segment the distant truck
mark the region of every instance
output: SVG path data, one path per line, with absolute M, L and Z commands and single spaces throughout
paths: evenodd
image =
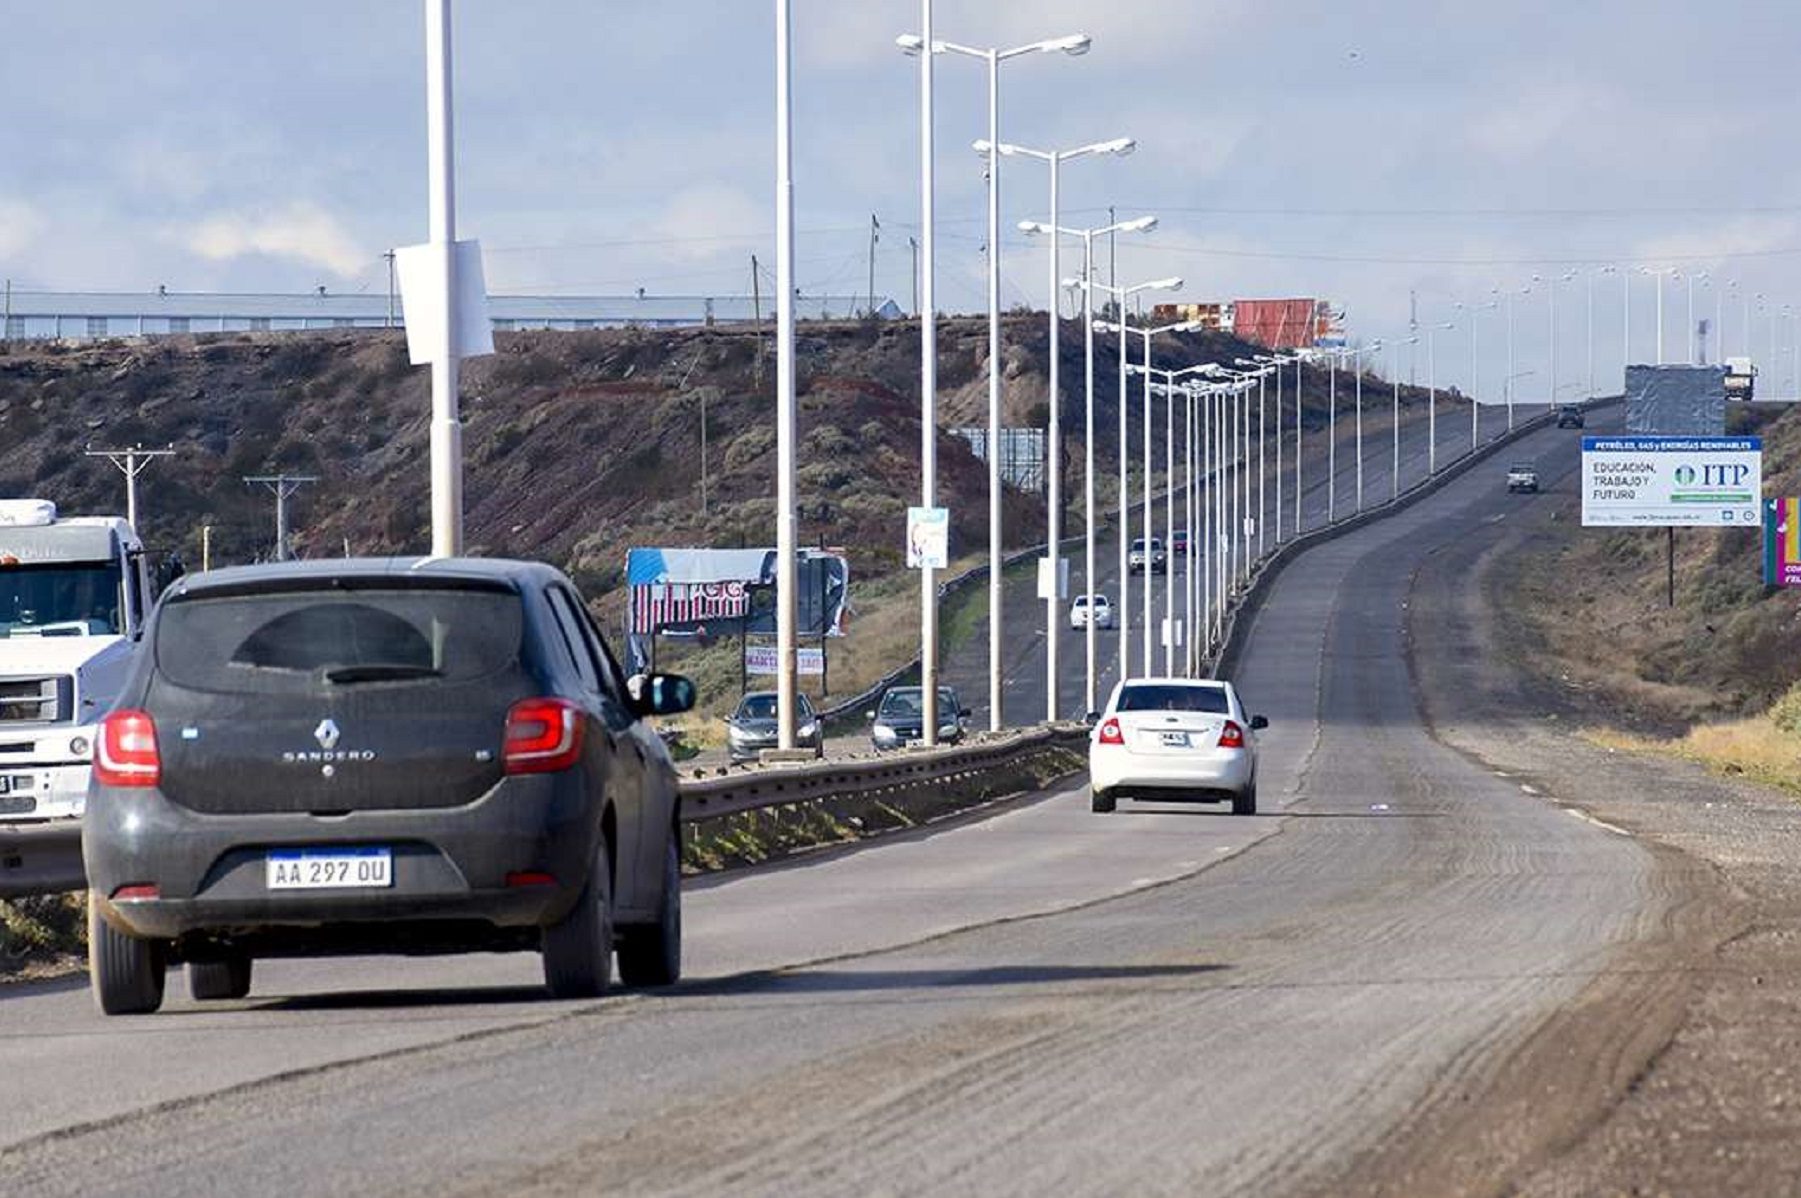
M 1751 357 L 1726 357 L 1724 361 L 1726 372 L 1724 383 L 1725 398 L 1729 401 L 1750 401 L 1754 399 L 1756 368 Z
M 156 597 L 142 543 L 128 521 L 118 517 L 60 517 L 53 502 L 37 499 L 0 500 L 0 826 L 80 817 L 86 805 L 94 724 L 108 709 L 121 686 L 143 621 Z

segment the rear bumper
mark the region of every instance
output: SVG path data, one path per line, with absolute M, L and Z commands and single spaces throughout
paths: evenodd
M 1168 792 L 1172 798 L 1199 792 L 1238 794 L 1248 790 L 1254 779 L 1254 762 L 1250 753 L 1226 751 L 1202 755 L 1155 755 L 1134 753 L 1119 747 L 1090 746 L 1090 782 L 1094 789 L 1131 793 L 1144 792 Z
M 87 879 L 103 912 L 118 926 L 137 936 L 174 939 L 192 934 L 231 937 L 277 928 L 322 930 L 325 926 L 461 920 L 495 928 L 535 928 L 556 921 L 572 906 L 591 869 L 599 834 L 599 811 L 589 802 L 579 770 L 560 774 L 508 778 L 481 798 L 461 807 L 428 810 L 364 811 L 328 816 L 297 814 L 214 815 L 194 812 L 168 801 L 158 792 L 95 788 L 81 836 Z M 297 891 L 269 890 L 266 875 L 267 854 L 277 849 L 327 849 L 384 847 L 392 853 L 392 885 L 381 888 Z M 513 870 L 547 873 L 554 884 L 510 888 L 505 878 Z M 156 885 L 156 899 L 113 902 L 111 897 L 124 885 Z

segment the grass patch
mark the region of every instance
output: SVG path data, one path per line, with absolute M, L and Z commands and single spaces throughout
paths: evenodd
M 1588 740 L 1605 748 L 1642 753 L 1654 753 L 1694 762 L 1719 775 L 1744 778 L 1801 796 L 1801 735 L 1784 729 L 1768 714 L 1739 720 L 1698 725 L 1679 737 L 1665 739 L 1608 729 L 1585 733 Z
M 68 971 L 86 951 L 85 928 L 85 894 L 62 894 L 0 901 L 0 978 L 19 976 L 32 977 Z

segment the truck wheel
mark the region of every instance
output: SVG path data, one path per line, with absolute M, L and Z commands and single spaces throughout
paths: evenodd
M 252 958 L 246 953 L 234 952 L 221 960 L 189 962 L 187 966 L 188 982 L 191 997 L 197 1001 L 234 1000 L 243 998 L 250 992 L 252 976 Z
M 611 875 L 605 838 L 601 836 L 590 876 L 573 909 L 558 923 L 544 930 L 542 938 L 542 957 L 546 983 L 555 998 L 588 998 L 601 996 L 610 985 L 614 935 L 611 896 Z
M 161 942 L 134 937 L 114 927 L 100 914 L 97 903 L 90 894 L 88 909 L 88 952 L 91 990 L 101 1011 L 108 1015 L 155 1013 L 163 1002 L 167 960 Z
M 682 948 L 681 884 L 679 851 L 676 836 L 671 832 L 666 849 L 657 921 L 653 924 L 621 927 L 617 954 L 620 978 L 627 986 L 641 987 L 670 985 L 680 979 Z
M 1096 789 L 1091 792 L 1091 809 L 1093 813 L 1110 813 L 1116 810 L 1116 797 L 1111 791 Z

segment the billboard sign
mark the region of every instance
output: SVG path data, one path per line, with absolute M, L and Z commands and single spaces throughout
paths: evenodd
M 729 549 L 634 548 L 628 552 L 627 579 L 631 594 L 628 631 L 634 635 L 713 636 L 747 634 L 775 635 L 775 584 L 776 552 L 773 548 Z M 797 633 L 808 636 L 843 635 L 848 586 L 848 564 L 840 553 L 807 549 L 800 552 L 797 564 Z
M 1756 527 L 1762 522 L 1761 437 L 1693 437 L 1621 436 L 1584 438 L 1582 449 L 1582 525 L 1588 527 Z
M 1801 498 L 1785 497 L 1764 500 L 1764 581 L 1767 586 L 1801 586 Z
M 912 568 L 943 569 L 948 567 L 949 554 L 948 550 L 949 530 L 948 509 L 940 507 L 909 507 L 906 537 L 907 567 Z
M 752 675 L 775 675 L 779 673 L 779 658 L 777 645 L 746 645 L 744 652 L 745 672 Z M 797 647 L 797 669 L 800 676 L 823 676 L 825 665 L 824 651 L 818 647 Z

